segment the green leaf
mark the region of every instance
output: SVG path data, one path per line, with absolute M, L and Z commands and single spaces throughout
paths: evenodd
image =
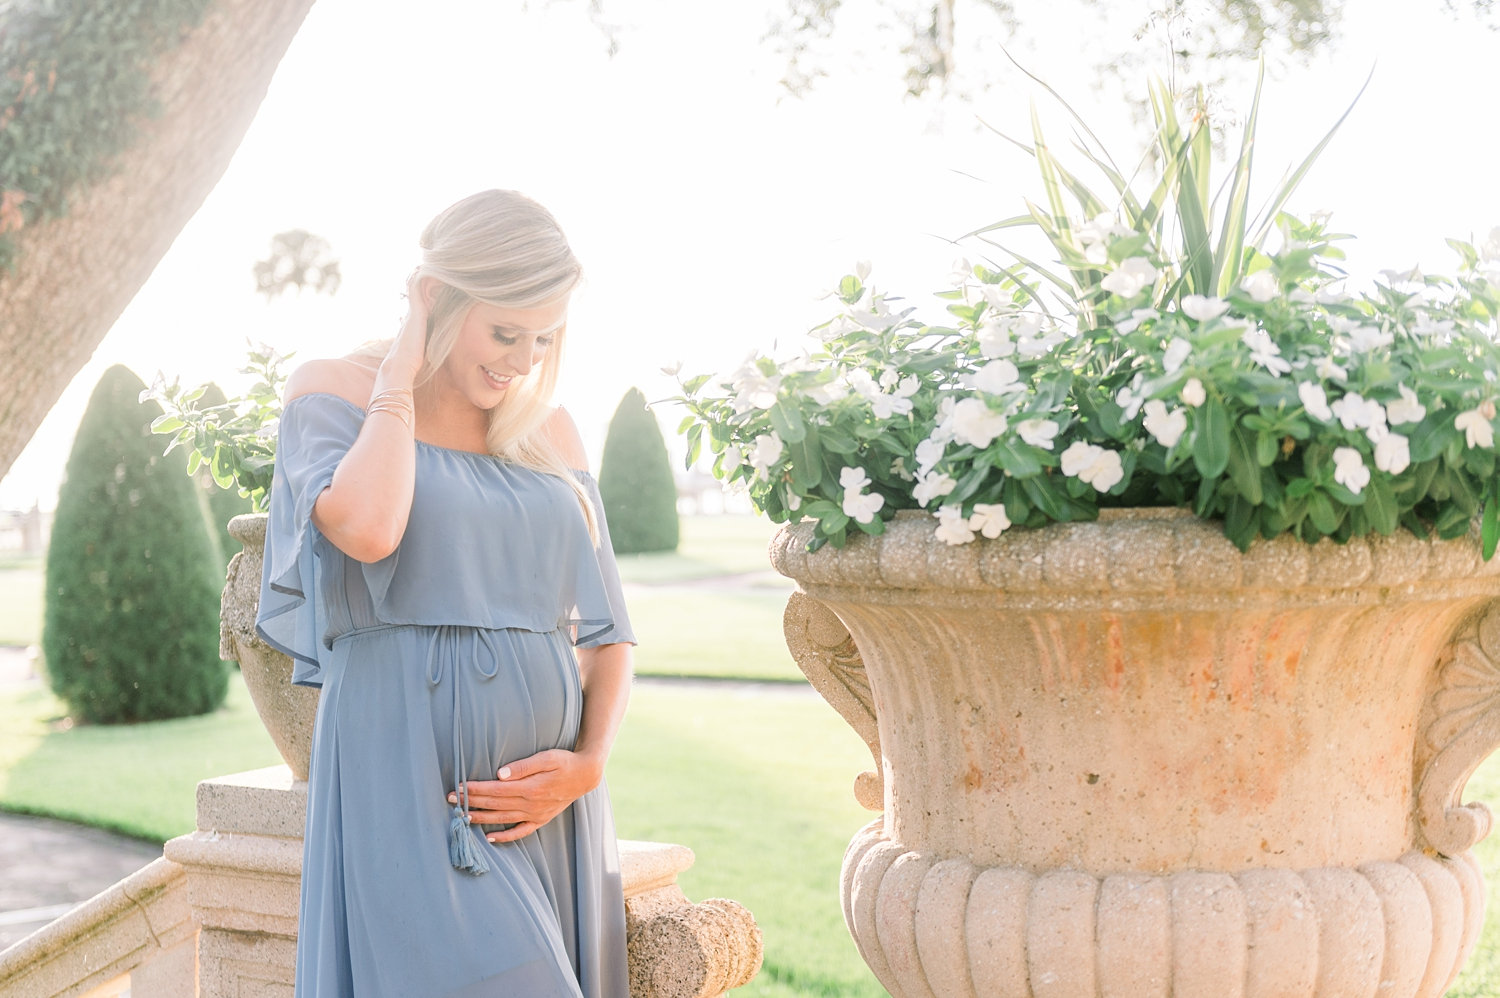
M 1039 474 L 1044 467 L 1028 445 L 1018 445 L 1012 440 L 999 438 L 993 448 L 1001 468 L 1009 475 L 1015 478 L 1024 478 Z
M 804 435 L 801 439 L 786 444 L 791 462 L 792 483 L 795 490 L 802 494 L 810 493 L 823 482 L 823 457 L 817 428 L 813 426 L 806 426 Z
M 1500 541 L 1500 481 L 1492 487 L 1486 502 L 1481 520 L 1481 533 L 1482 557 L 1486 562 L 1492 558 Z
M 1217 397 L 1211 395 L 1195 410 L 1196 422 L 1192 453 L 1195 466 L 1204 478 L 1215 478 L 1224 473 L 1230 459 L 1230 427 L 1228 413 Z
M 693 395 L 703 387 L 711 378 L 712 374 L 704 374 L 693 377 L 682 384 L 682 387 L 686 395 Z
M 778 400 L 769 410 L 770 421 L 783 442 L 789 444 L 799 442 L 804 439 L 807 431 L 801 415 L 795 406 L 789 404 L 784 400 Z
M 1366 500 L 1362 508 L 1371 528 L 1379 534 L 1388 535 L 1394 532 L 1399 525 L 1400 513 L 1390 481 L 1380 473 L 1372 475 L 1371 480 L 1364 489 Z
M 1230 446 L 1227 467 L 1230 478 L 1239 494 L 1244 500 L 1253 505 L 1258 504 L 1262 501 L 1262 493 L 1260 467 L 1256 457 L 1255 446 L 1243 428 L 1236 428 L 1230 435 Z
M 1308 494 L 1307 499 L 1308 520 L 1321 534 L 1328 535 L 1335 531 L 1343 518 L 1342 511 L 1336 508 L 1325 491 L 1318 489 Z
M 164 414 L 155 418 L 150 425 L 151 432 L 155 434 L 164 434 L 177 431 L 186 425 L 183 420 L 173 414 Z

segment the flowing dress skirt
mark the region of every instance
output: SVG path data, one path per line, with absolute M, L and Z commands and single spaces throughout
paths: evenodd
M 312 753 L 297 966 L 299 998 L 413 998 L 453 996 L 526 996 L 530 998 L 618 998 L 628 991 L 615 968 L 624 967 L 624 917 L 614 833 L 606 789 L 601 785 L 536 832 L 514 843 L 492 844 L 474 835 L 489 872 L 475 876 L 452 867 L 447 839 L 453 810 L 445 798 L 461 779 L 494 779 L 499 766 L 544 749 L 574 746 L 583 702 L 576 660 L 566 633 L 453 626 L 384 625 L 351 631 L 336 638 L 326 665 Z

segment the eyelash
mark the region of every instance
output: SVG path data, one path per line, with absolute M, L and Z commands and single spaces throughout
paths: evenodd
M 516 337 L 509 337 L 497 331 L 493 335 L 500 344 L 508 346 L 513 345 L 517 342 Z M 536 340 L 536 344 L 544 348 L 550 347 L 554 341 L 553 337 L 541 337 Z

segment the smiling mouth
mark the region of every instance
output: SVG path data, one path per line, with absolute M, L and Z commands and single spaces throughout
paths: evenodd
M 513 379 L 512 376 L 503 376 L 481 365 L 481 369 L 490 385 L 495 388 L 502 390 L 508 387 Z

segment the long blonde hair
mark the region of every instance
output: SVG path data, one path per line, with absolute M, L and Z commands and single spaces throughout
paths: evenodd
M 417 383 L 430 378 L 447 359 L 469 310 L 478 302 L 505 308 L 531 308 L 550 304 L 568 296 L 582 280 L 582 269 L 556 220 L 544 207 L 516 191 L 488 190 L 469 196 L 445 209 L 426 226 L 419 240 L 423 253 L 419 276 L 435 278 L 441 285 L 430 307 L 425 361 Z M 517 380 L 498 406 L 490 411 L 486 443 L 489 452 L 523 466 L 559 477 L 574 490 L 596 545 L 598 541 L 597 519 L 585 489 L 542 429 L 552 412 L 551 400 L 557 382 L 566 339 L 566 323 L 558 329 L 540 365 L 528 376 Z

